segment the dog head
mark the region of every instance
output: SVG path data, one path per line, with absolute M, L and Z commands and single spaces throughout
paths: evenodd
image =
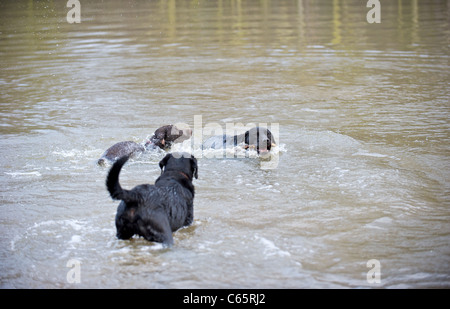
M 165 156 L 159 163 L 161 170 L 161 176 L 165 172 L 170 171 L 174 171 L 178 172 L 183 175 L 192 180 L 194 176 L 197 180 L 198 176 L 198 172 L 197 159 L 193 155 L 186 153 L 170 153 Z
M 273 138 L 272 134 L 269 130 L 265 128 L 255 127 L 245 132 L 245 138 L 244 140 L 246 148 L 256 148 L 258 154 L 263 153 L 268 153 L 271 149 L 272 146 L 276 145 L 275 139 Z
M 157 129 L 152 136 L 148 142 L 147 140 L 146 146 L 154 145 L 162 149 L 167 148 L 174 142 L 181 142 L 190 138 L 192 134 L 192 129 L 179 130 L 175 125 L 167 125 Z

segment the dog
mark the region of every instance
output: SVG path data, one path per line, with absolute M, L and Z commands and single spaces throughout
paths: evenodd
M 237 146 L 243 144 L 244 149 L 256 149 L 258 154 L 265 154 L 269 152 L 272 147 L 276 145 L 276 142 L 269 129 L 259 127 L 255 127 L 242 134 L 233 136 L 231 135 L 213 136 L 209 138 L 202 144 L 202 148 L 205 149 L 211 148 L 212 149 L 223 149 L 227 147 L 233 146 Z
M 176 142 L 178 143 L 190 138 L 192 134 L 192 130 L 189 129 L 185 130 L 180 130 L 174 125 L 167 125 L 157 129 L 152 136 L 141 144 L 131 141 L 119 142 L 107 149 L 97 161 L 97 165 L 105 166 L 107 162 L 113 163 L 119 158 L 125 156 L 132 157 L 136 157 L 140 154 L 148 150 L 160 148 L 165 150 L 171 147 L 172 144 Z
M 162 149 L 167 149 L 171 147 L 174 142 L 178 143 L 188 139 L 192 136 L 192 129 L 179 130 L 175 125 L 167 125 L 162 127 L 161 127 L 156 130 L 153 135 L 145 144 L 146 148 L 153 147 L 158 147 Z
M 113 162 L 119 158 L 124 156 L 131 157 L 135 157 L 146 150 L 145 146 L 132 141 L 126 141 L 120 142 L 115 144 L 106 150 L 99 160 L 98 158 L 97 164 L 102 166 L 106 165 L 106 161 Z
M 126 155 L 115 162 L 109 171 L 106 182 L 107 189 L 114 200 L 121 200 L 117 210 L 115 221 L 117 232 L 116 236 L 120 239 L 129 239 L 134 235 L 139 235 L 149 241 L 161 243 L 165 246 L 170 247 L 174 244 L 172 233 L 184 226 L 192 225 L 194 215 L 193 204 L 195 192 L 192 182 L 194 177 L 198 179 L 198 172 L 197 161 L 195 157 L 186 153 L 173 153 L 165 156 L 159 163 L 161 174 L 154 185 L 147 184 L 139 185 L 131 190 L 122 189 L 119 183 L 119 175 L 122 167 L 129 160 Z

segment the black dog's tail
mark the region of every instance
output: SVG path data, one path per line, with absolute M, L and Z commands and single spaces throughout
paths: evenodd
M 119 181 L 119 176 L 122 166 L 128 161 L 129 157 L 127 156 L 123 156 L 114 163 L 109 172 L 106 181 L 106 185 L 109 192 L 112 198 L 116 200 L 122 200 L 126 202 L 126 203 L 131 202 L 137 202 L 139 198 L 134 192 L 127 190 L 121 188 Z

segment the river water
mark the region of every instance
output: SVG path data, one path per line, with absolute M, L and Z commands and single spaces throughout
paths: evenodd
M 66 1 L 0 1 L 0 135 L 0 288 L 415 288 L 450 287 L 450 224 L 449 28 L 450 10 L 449 1 L 381 1 L 380 23 L 368 23 L 366 1 L 339 0 L 329 1 L 123 1 L 81 1 L 81 23 L 68 23 Z M 110 199 L 104 184 L 108 169 L 94 164 L 106 148 L 119 141 L 141 141 L 159 127 L 171 123 L 185 124 L 194 130 L 194 137 L 173 149 L 193 152 L 198 158 L 194 225 L 174 233 L 174 247 L 167 249 L 139 238 L 126 241 L 116 239 L 114 220 L 117 202 Z M 218 132 L 232 126 L 242 131 L 251 123 L 271 128 L 278 143 L 269 159 L 226 152 L 226 157 L 199 150 L 198 145 L 214 126 Z M 121 175 L 121 183 L 126 189 L 142 183 L 152 183 L 160 174 L 158 164 L 165 152 L 153 152 L 126 164 Z

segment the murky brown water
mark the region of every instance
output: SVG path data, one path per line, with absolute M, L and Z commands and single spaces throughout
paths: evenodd
M 215 288 L 450 287 L 449 118 L 449 32 L 450 6 L 448 1 L 381 1 L 381 24 L 368 24 L 366 1 L 117 1 L 81 1 L 81 23 L 68 24 L 66 1 L 0 1 L 0 113 L 1 117 L 0 214 L 0 287 L 5 288 Z M 255 158 L 211 158 L 196 147 L 198 140 L 178 147 L 199 156 L 199 178 L 196 182 L 195 224 L 174 234 L 175 246 L 168 250 L 140 239 L 122 241 L 115 238 L 114 217 L 117 203 L 110 200 L 103 183 L 108 170 L 94 165 L 97 158 L 116 141 L 133 140 L 140 142 L 160 125 L 183 122 L 193 128 L 203 128 L 215 123 L 225 129 L 227 124 L 264 124 L 278 130 L 274 164 L 268 169 L 260 168 L 267 160 Z M 158 162 L 164 154 L 155 152 L 126 165 L 120 179 L 125 187 L 153 182 L 159 174 Z M 377 259 L 381 268 L 380 284 L 367 282 L 367 261 Z M 70 283 L 78 262 L 80 283 Z

